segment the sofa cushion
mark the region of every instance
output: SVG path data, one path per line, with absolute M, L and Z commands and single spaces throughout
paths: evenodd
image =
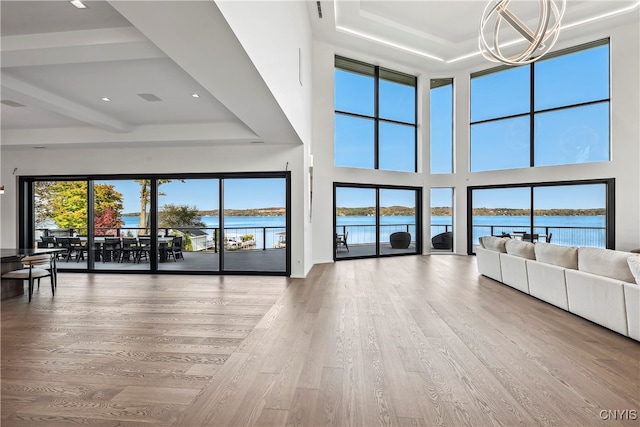
M 578 270 L 630 283 L 634 283 L 634 277 L 632 274 L 627 260 L 632 254 L 628 252 L 618 251 L 606 249 L 587 247 L 581 247 L 578 251 Z
M 505 243 L 508 239 L 499 237 L 489 236 L 485 236 L 482 240 L 483 247 L 486 249 L 502 253 L 506 253 Z
M 534 247 L 535 246 L 532 242 L 527 242 L 515 239 L 507 239 L 507 241 L 505 244 L 506 251 L 508 254 L 532 260 L 536 259 Z
M 537 242 L 534 246 L 535 258 L 538 261 L 570 269 L 578 269 L 578 248 L 576 247 L 558 245 L 541 242 Z
M 628 256 L 627 260 L 630 270 L 635 279 L 636 283 L 636 284 L 640 285 L 640 255 L 633 255 L 629 257 Z

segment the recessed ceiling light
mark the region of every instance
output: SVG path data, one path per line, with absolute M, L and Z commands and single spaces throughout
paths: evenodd
M 84 9 L 88 7 L 86 5 L 81 2 L 83 1 L 77 0 L 73 0 L 69 2 L 74 6 L 79 9 Z
M 102 97 L 101 100 L 106 102 L 110 102 L 111 100 L 107 97 Z
M 199 98 L 200 97 L 198 93 L 192 93 L 191 96 L 195 98 Z

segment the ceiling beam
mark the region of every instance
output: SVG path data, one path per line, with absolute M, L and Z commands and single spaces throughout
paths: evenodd
M 7 98 L 25 105 L 36 106 L 83 122 L 113 132 L 130 132 L 135 128 L 130 124 L 103 113 L 45 90 L 23 81 L 3 71 L 1 74 L 2 94 L 2 98 Z

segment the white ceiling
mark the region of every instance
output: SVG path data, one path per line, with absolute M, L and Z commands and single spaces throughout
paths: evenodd
M 206 52 L 176 47 L 167 36 L 175 34 L 175 40 L 197 35 L 197 30 L 187 26 L 189 9 L 203 8 L 203 2 L 180 1 L 177 9 L 171 1 L 118 2 L 86 1 L 87 9 L 76 9 L 67 1 L 3 1 L 1 6 L 1 101 L 14 101 L 24 107 L 1 105 L 1 123 L 4 147 L 104 145 L 134 146 L 154 142 L 160 145 L 180 142 L 186 145 L 245 143 L 263 141 L 269 143 L 300 143 L 299 139 L 282 114 L 271 116 L 255 112 L 279 109 L 274 100 L 247 89 L 247 82 L 215 81 L 211 60 L 201 60 L 215 54 L 216 45 Z M 323 17 L 319 19 L 316 1 L 308 1 L 309 18 L 315 38 L 367 57 L 376 58 L 414 70 L 438 71 L 487 65 L 477 53 L 477 29 L 486 1 L 320 1 Z M 638 1 L 585 1 L 569 0 L 564 21 L 566 27 L 560 35 L 566 42 L 607 27 L 638 18 Z M 524 1 L 516 12 L 527 22 L 536 15 L 535 2 Z M 247 67 L 240 51 L 236 56 L 224 50 L 225 67 Z M 210 26 L 218 31 L 231 31 L 220 14 L 212 14 Z M 574 25 L 581 21 L 613 12 L 613 15 L 588 24 Z M 162 101 L 150 102 L 143 99 L 137 94 L 153 94 Z M 255 72 L 256 84 L 265 84 Z M 177 12 L 185 18 L 171 16 Z

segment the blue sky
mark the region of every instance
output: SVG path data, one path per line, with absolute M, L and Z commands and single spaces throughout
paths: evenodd
M 269 179 L 225 179 L 225 207 L 229 209 L 240 209 L 270 207 L 285 207 L 285 180 L 280 178 L 271 178 Z M 160 206 L 171 203 L 178 205 L 196 206 L 201 210 L 212 210 L 218 208 L 219 194 L 218 179 L 190 179 L 183 182 L 177 180 L 161 185 L 159 189 L 166 196 L 160 196 L 159 202 Z M 124 208 L 124 213 L 136 212 L 140 211 L 139 199 L 140 185 L 132 180 L 112 180 L 108 181 L 99 181 L 95 183 L 106 183 L 114 185 L 116 190 L 123 194 Z
M 609 103 L 605 102 L 535 114 L 535 166 L 569 165 L 576 163 L 609 161 Z M 605 45 L 535 63 L 535 79 L 534 104 L 537 111 L 607 99 L 609 95 L 609 45 Z M 528 168 L 530 163 L 530 115 L 471 125 L 471 172 Z M 530 67 L 518 67 L 472 79 L 470 115 L 471 122 L 494 119 L 528 112 L 530 107 Z M 341 166 L 373 168 L 374 121 L 337 114 L 335 122 L 335 165 Z M 430 105 L 431 173 L 451 173 L 453 94 L 451 85 L 430 90 Z M 372 77 L 335 70 L 335 110 L 373 116 L 374 82 Z M 536 190 L 536 209 L 603 207 L 605 197 L 600 188 L 548 188 Z M 412 145 L 407 143 L 408 135 L 401 126 L 381 128 L 380 167 L 411 172 L 414 164 L 406 159 L 413 156 Z M 380 89 L 380 117 L 396 120 L 413 120 L 413 93 L 410 87 L 384 82 Z M 529 194 L 521 200 L 511 191 L 493 191 L 490 196 L 475 201 L 494 207 L 512 207 L 529 206 Z M 354 192 L 348 203 L 353 206 L 370 206 L 373 200 L 367 192 Z M 451 193 L 437 191 L 431 195 L 431 206 L 450 206 Z M 383 104 L 394 97 L 394 91 L 399 98 L 388 106 Z M 347 201 L 337 203 L 343 207 Z

